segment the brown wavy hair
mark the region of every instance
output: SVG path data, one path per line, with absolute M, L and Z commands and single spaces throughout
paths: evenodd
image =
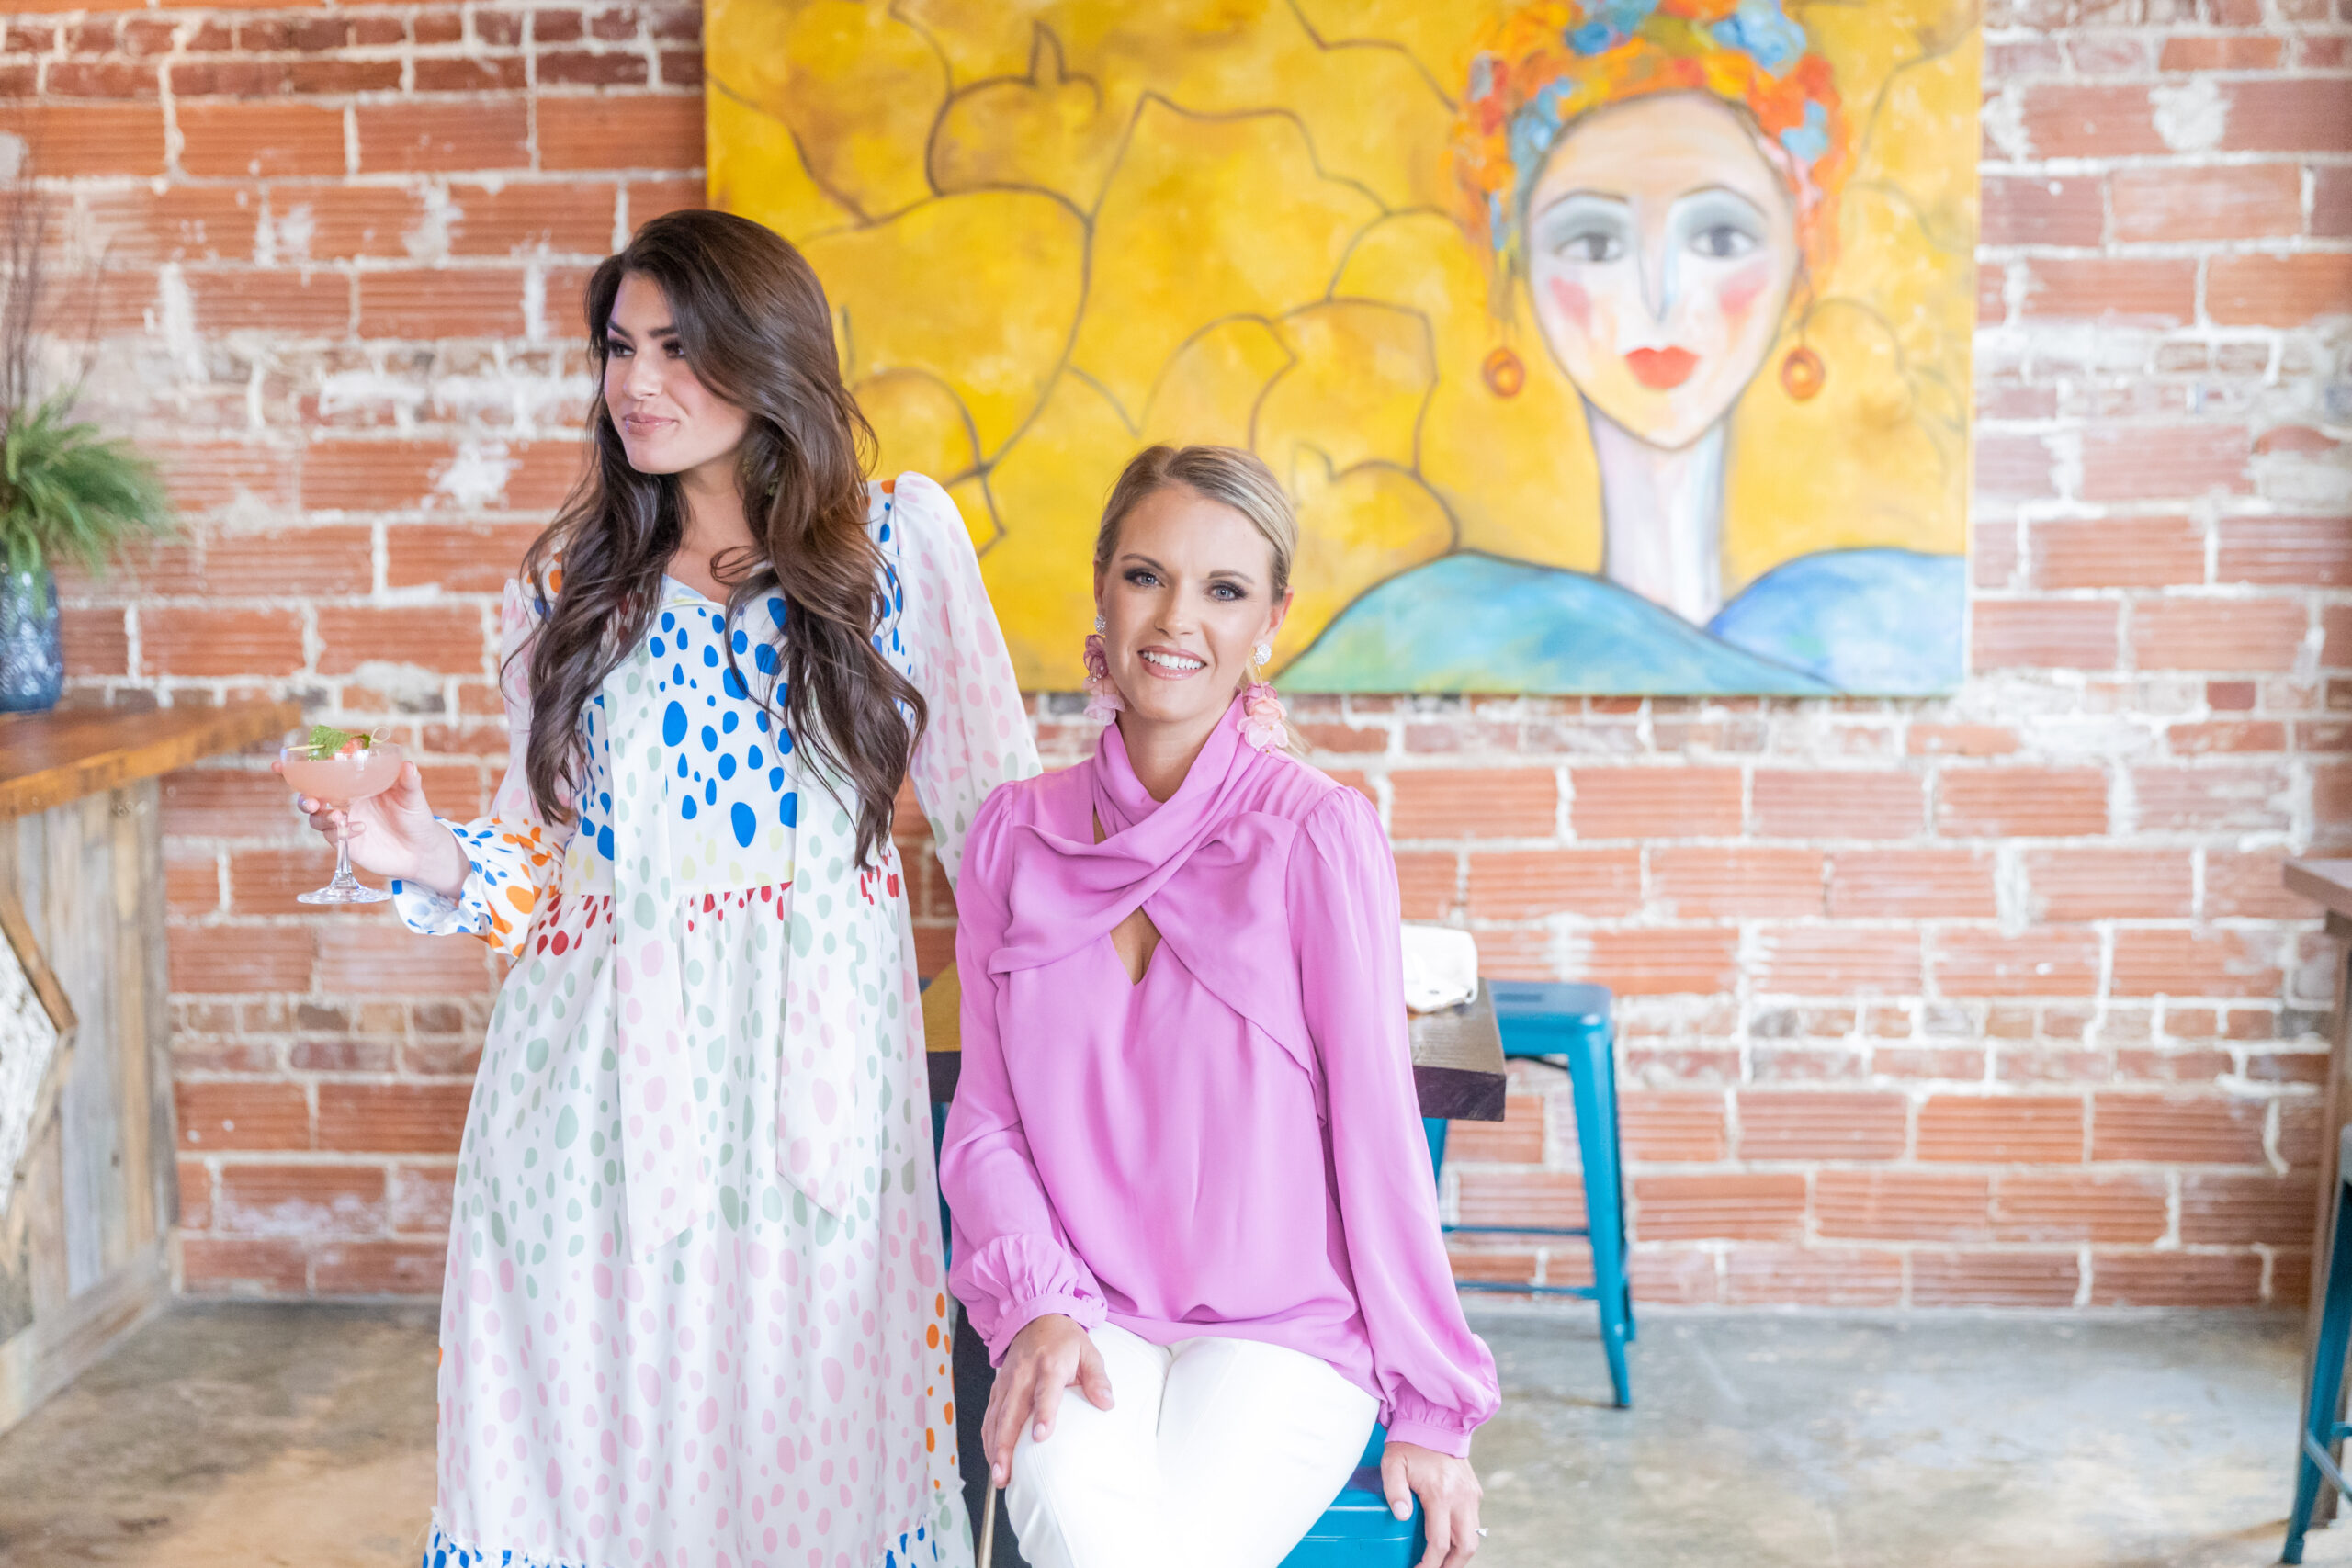
M 871 862 L 888 840 L 894 799 L 928 714 L 920 693 L 875 647 L 871 637 L 885 610 L 885 560 L 865 528 L 875 436 L 842 379 L 828 302 L 818 278 L 796 248 L 763 226 L 717 210 L 684 210 L 653 219 L 590 276 L 584 309 L 596 383 L 587 472 L 523 559 L 524 581 L 540 586 L 547 614 L 526 653 L 534 708 L 525 773 L 543 818 L 566 822 L 586 758 L 579 716 L 605 677 L 650 630 L 662 572 L 682 541 L 684 518 L 676 478 L 633 469 L 603 395 L 607 323 L 624 275 L 639 274 L 662 288 L 686 362 L 711 393 L 751 415 L 739 459 L 739 485 L 757 547 L 713 562 L 714 574 L 729 586 L 729 623 L 756 596 L 779 593 L 787 604 L 778 645 L 784 708 L 769 710 L 834 774 L 854 788 L 859 862 Z

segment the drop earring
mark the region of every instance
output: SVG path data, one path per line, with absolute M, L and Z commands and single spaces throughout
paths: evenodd
M 1826 382 L 1826 372 L 1825 364 L 1817 353 L 1801 343 L 1784 356 L 1780 371 L 1781 384 L 1790 397 L 1800 402 L 1808 401 L 1820 393 Z
M 1094 620 L 1095 632 L 1085 639 L 1083 660 L 1086 671 L 1085 689 L 1089 699 L 1085 716 L 1091 720 L 1106 723 L 1114 719 L 1124 705 L 1118 688 L 1110 675 L 1102 633 L 1108 627 L 1104 617 L 1098 613 Z
M 1806 343 L 1805 329 L 1817 305 L 1809 271 L 1800 275 L 1803 306 L 1792 316 L 1798 343 L 1783 356 L 1778 374 L 1787 396 L 1799 403 L 1810 401 L 1823 390 L 1826 378 L 1826 367 L 1822 356 Z
M 1250 679 L 1240 694 L 1241 714 L 1239 731 L 1244 741 L 1258 751 L 1269 753 L 1285 749 L 1289 743 L 1285 710 L 1272 684 L 1263 679 L 1262 666 L 1271 660 L 1272 649 L 1262 640 L 1252 649 L 1254 666 L 1250 672 Z
M 1486 356 L 1481 367 L 1481 377 L 1489 392 L 1499 399 L 1516 398 L 1524 387 L 1526 367 L 1514 351 L 1505 346 L 1498 346 Z

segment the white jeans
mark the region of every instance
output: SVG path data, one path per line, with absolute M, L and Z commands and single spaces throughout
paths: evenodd
M 1160 1348 L 1108 1323 L 1091 1335 L 1110 1375 L 1114 1408 L 1099 1411 L 1075 1385 L 1064 1392 L 1051 1437 L 1040 1445 L 1025 1428 L 1018 1439 L 1005 1501 L 1023 1554 L 1037 1568 L 1276 1568 L 1330 1503 L 1353 1470 L 1377 1417 L 1377 1402 L 1321 1361 L 1301 1352 L 1250 1340 L 1202 1336 Z

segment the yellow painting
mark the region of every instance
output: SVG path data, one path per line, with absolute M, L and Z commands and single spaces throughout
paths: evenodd
M 1293 691 L 1900 694 L 1950 690 L 1962 675 L 1981 40 L 1972 4 L 1938 0 L 711 0 L 705 23 L 711 199 L 799 244 L 829 289 L 846 375 L 880 439 L 882 470 L 934 474 L 960 502 L 1025 686 L 1074 690 L 1091 609 L 1091 537 L 1114 476 L 1146 443 L 1218 442 L 1253 449 L 1290 488 L 1302 525 L 1294 609 L 1276 648 L 1276 678 Z

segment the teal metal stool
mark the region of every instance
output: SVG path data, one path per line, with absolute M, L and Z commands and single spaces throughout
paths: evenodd
M 1602 1337 L 1617 1407 L 1631 1406 L 1626 1346 L 1636 1337 L 1626 1268 L 1622 1167 L 1610 991 L 1602 986 L 1576 983 L 1487 981 L 1496 1007 L 1505 1058 L 1544 1060 L 1568 1072 L 1584 1180 L 1587 1223 L 1584 1226 L 1447 1225 L 1450 1234 L 1589 1237 L 1591 1245 L 1595 1280 L 1589 1287 L 1461 1281 L 1461 1289 L 1582 1297 L 1599 1305 Z M 1433 1171 L 1442 1174 L 1448 1123 L 1442 1119 L 1424 1119 Z
M 2348 1352 L 2352 1352 L 2352 1203 L 2346 1201 L 2346 1184 L 2352 1181 L 2352 1126 L 2346 1126 L 2340 1137 L 2338 1173 L 2319 1330 L 2307 1379 L 2309 1391 L 2301 1439 L 2296 1488 L 2281 1562 L 2293 1565 L 2302 1562 L 2305 1540 L 2324 1480 L 2351 1497 L 2352 1486 L 2332 1455 L 2336 1444 L 2352 1434 L 2352 1426 L 2338 1419 Z
M 1415 1498 L 1409 1518 L 1398 1521 L 1387 1506 L 1379 1470 L 1386 1431 L 1376 1423 L 1358 1467 L 1334 1501 L 1282 1563 L 1280 1568 L 1412 1568 L 1426 1550 L 1420 1506 Z

